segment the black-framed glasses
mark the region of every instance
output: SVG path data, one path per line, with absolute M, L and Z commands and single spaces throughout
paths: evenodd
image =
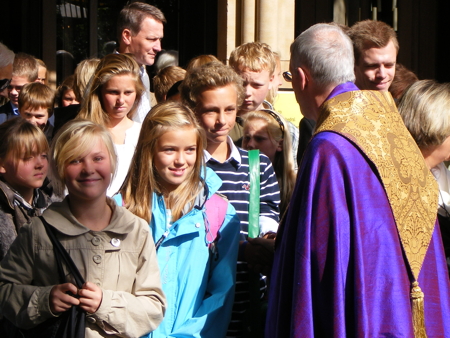
M 288 71 L 284 71 L 286 72 L 282 72 L 284 73 L 282 74 L 285 81 L 288 82 L 292 82 L 292 74 Z
M 284 124 L 283 122 L 277 113 L 270 109 L 260 109 L 259 111 L 265 112 L 266 113 L 273 117 L 277 122 L 278 123 L 282 134 L 282 138 L 284 138 L 284 134 L 285 130 Z
M 11 79 L 3 79 L 1 80 L 0 81 L 0 92 L 4 90 L 10 85 L 11 81 Z

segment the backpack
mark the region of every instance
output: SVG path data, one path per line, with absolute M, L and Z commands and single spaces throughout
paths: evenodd
M 228 206 L 228 201 L 221 195 L 214 193 L 205 203 L 205 210 L 206 216 L 205 220 L 206 234 L 206 238 L 208 245 L 208 247 L 212 249 L 212 246 L 216 246 L 214 244 L 218 239 L 218 233 L 225 219 L 226 214 Z

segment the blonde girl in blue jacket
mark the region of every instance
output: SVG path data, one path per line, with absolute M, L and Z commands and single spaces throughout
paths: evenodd
M 214 172 L 206 168 L 203 163 L 204 133 L 191 110 L 180 103 L 168 101 L 154 107 L 144 121 L 130 170 L 121 191 L 125 206 L 131 211 L 149 222 L 157 248 L 157 256 L 160 269 L 162 286 L 167 299 L 167 307 L 165 317 L 161 325 L 148 337 L 224 337 L 230 318 L 234 295 L 235 273 L 239 236 L 239 220 L 233 207 L 228 203 L 225 218 L 212 244 L 205 209 L 205 203 L 218 189 L 223 183 Z

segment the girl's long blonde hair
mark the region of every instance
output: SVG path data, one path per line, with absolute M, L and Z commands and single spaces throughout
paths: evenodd
M 120 190 L 126 207 L 134 214 L 150 222 L 152 211 L 152 192 L 162 194 L 162 190 L 154 163 L 155 152 L 158 140 L 165 132 L 189 128 L 195 129 L 197 137 L 197 148 L 196 161 L 193 169 L 185 181 L 166 197 L 166 201 L 171 208 L 173 220 L 179 219 L 182 215 L 183 210 L 186 205 L 194 206 L 194 200 L 202 188 L 201 171 L 204 167 L 203 152 L 205 141 L 204 131 L 197 121 L 192 111 L 181 103 L 173 101 L 167 101 L 154 106 L 144 120 L 137 145 L 128 174 Z
M 286 209 L 289 203 L 294 187 L 295 187 L 296 175 L 294 168 L 294 162 L 292 150 L 292 144 L 291 137 L 286 120 L 279 114 L 271 110 L 265 110 L 249 112 L 243 116 L 244 123 L 244 127 L 253 120 L 260 119 L 266 123 L 266 129 L 269 136 L 273 140 L 274 145 L 278 145 L 281 140 L 282 142 L 282 150 L 277 152 L 276 152 L 274 160 L 272 164 L 279 184 L 281 201 L 280 206 L 280 215 L 282 215 Z
M 104 111 L 101 100 L 101 89 L 112 77 L 120 75 L 130 75 L 135 82 L 136 94 L 136 98 L 133 106 L 127 116 L 131 119 L 133 116 L 139 104 L 144 91 L 144 87 L 140 78 L 139 67 L 133 57 L 127 54 L 110 54 L 103 57 L 98 65 L 87 89 L 88 93 L 86 98 L 82 103 L 81 109 L 77 117 L 89 120 L 102 125 L 107 126 L 109 122 L 109 115 Z

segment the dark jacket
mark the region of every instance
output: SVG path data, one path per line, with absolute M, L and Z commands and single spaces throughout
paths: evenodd
M 16 192 L 4 181 L 0 180 L 0 262 L 8 251 L 10 246 L 17 236 L 19 230 L 24 224 L 28 223 L 33 216 L 39 216 L 51 203 L 50 197 L 40 189 L 36 189 L 33 204 L 32 206 L 25 202 L 21 196 Z
M 7 102 L 7 103 L 1 106 L 0 107 L 0 124 L 14 117 L 20 116 L 14 114 L 12 106 L 10 102 Z

